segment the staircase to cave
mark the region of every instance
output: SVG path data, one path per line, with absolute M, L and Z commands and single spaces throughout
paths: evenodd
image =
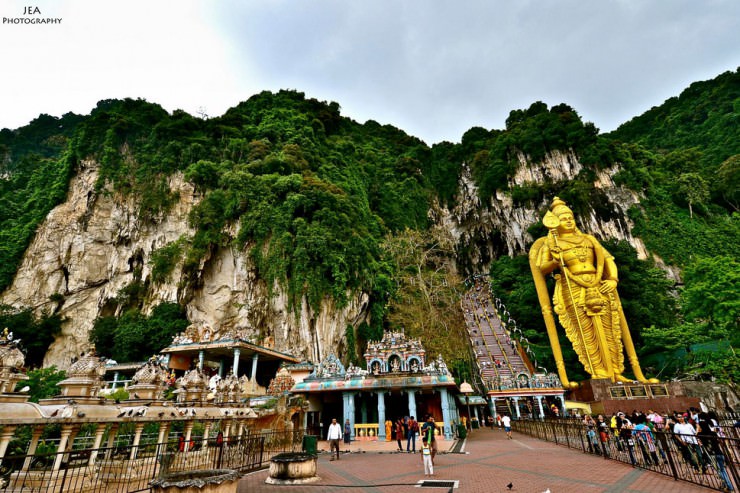
M 510 382 L 514 382 L 518 374 L 525 373 L 530 375 L 534 372 L 534 367 L 522 349 L 521 345 L 514 339 L 501 318 L 493 302 L 490 292 L 488 282 L 484 281 L 479 278 L 473 283 L 471 288 L 462 296 L 461 303 L 472 351 L 481 382 L 486 390 L 495 390 L 507 386 Z M 505 407 L 505 403 L 500 401 L 501 405 Z

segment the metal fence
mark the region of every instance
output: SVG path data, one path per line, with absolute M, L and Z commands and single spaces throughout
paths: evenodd
M 286 432 L 270 432 L 254 433 L 226 439 L 192 440 L 188 443 L 181 441 L 174 441 L 93 449 L 76 449 L 61 453 L 18 456 L 5 456 L 0 467 L 1 482 L 0 487 L 1 492 L 76 493 L 88 492 L 127 493 L 150 491 L 149 482 L 171 473 L 215 469 L 233 469 L 244 473 L 265 467 L 273 456 L 280 453 L 301 450 L 303 429 Z
M 530 420 L 521 419 L 512 423 L 514 429 L 518 432 L 584 452 L 601 456 L 607 460 L 615 460 L 681 480 L 717 490 L 728 491 L 737 491 L 740 484 L 740 440 L 736 438 L 722 437 L 717 438 L 720 454 L 711 453 L 715 450 L 700 442 L 696 445 L 680 443 L 683 436 L 661 431 L 634 433 L 628 438 L 616 436 L 613 430 L 603 435 L 594 430 L 590 433 L 581 420 L 565 419 Z

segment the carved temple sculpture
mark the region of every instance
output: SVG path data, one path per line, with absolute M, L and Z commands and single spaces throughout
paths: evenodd
M 626 351 L 633 372 L 637 380 L 646 383 L 657 383 L 656 379 L 647 380 L 642 373 L 617 291 L 618 273 L 613 257 L 593 236 L 581 232 L 576 226 L 572 210 L 556 196 L 550 208 L 543 219 L 543 223 L 549 230 L 548 235 L 535 241 L 529 253 L 529 261 L 559 376 L 565 388 L 577 388 L 578 384 L 568 380 L 556 328 L 553 312 L 557 315 L 559 321 L 586 371 L 595 379 L 609 379 L 613 382 L 624 382 L 632 380 L 624 376 L 624 352 Z M 551 303 L 544 276 L 557 271 L 554 275 L 556 281 Z

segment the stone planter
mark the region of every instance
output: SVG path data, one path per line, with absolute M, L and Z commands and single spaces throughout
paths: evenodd
M 278 454 L 271 459 L 269 470 L 269 476 L 266 480 L 266 483 L 273 484 L 302 484 L 314 482 L 321 479 L 316 475 L 317 469 L 317 456 L 314 454 L 296 452 Z
M 228 469 L 217 469 L 215 470 L 202 470 L 178 472 L 167 474 L 162 478 L 150 482 L 152 493 L 236 493 L 238 482 L 240 475 L 237 471 Z

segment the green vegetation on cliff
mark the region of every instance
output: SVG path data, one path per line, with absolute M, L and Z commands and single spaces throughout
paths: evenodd
M 296 311 L 304 300 L 315 309 L 329 297 L 341 307 L 349 292 L 361 290 L 369 294 L 372 324 L 346 328 L 348 358 L 358 358 L 367 339 L 377 339 L 384 327 L 404 327 L 412 335 L 428 339 L 440 331 L 453 337 L 463 320 L 450 314 L 455 285 L 447 253 L 419 263 L 414 256 L 439 249 L 441 242 L 428 213 L 432 204 L 455 207 L 462 165 L 469 165 L 483 206 L 499 192 L 509 194 L 515 203 L 540 209 L 557 193 L 579 214 L 594 210 L 599 219 L 610 220 L 627 213 L 615 209 L 604 191 L 593 186 L 597 174 L 614 166 L 621 168 L 614 180 L 642 195 L 641 205 L 628 212 L 637 235 L 665 261 L 690 271 L 700 261 L 695 252 L 711 257 L 731 252 L 740 239 L 736 211 L 738 203 L 738 72 L 693 85 L 683 93 L 605 136 L 565 103 L 550 107 L 541 102 L 511 112 L 503 130 L 469 129 L 459 144 L 443 142 L 430 147 L 399 129 L 372 121 L 361 124 L 342 116 L 338 104 L 318 101 L 293 90 L 258 94 L 216 118 L 201 119 L 178 110 L 170 114 L 157 104 L 131 99 L 101 101 L 88 117 L 69 114 L 59 119 L 43 115 L 26 127 L 0 132 L 3 180 L 0 184 L 0 287 L 7 287 L 40 221 L 64 198 L 70 177 L 86 158 L 100 164 L 99 192 L 136 195 L 141 218 L 156 223 L 177 198 L 168 186 L 172 173 L 181 172 L 202 198 L 189 217 L 196 234 L 160 248 L 147 261 L 152 267 L 151 279 L 141 279 L 141 270 L 104 312 L 124 315 L 97 320 L 93 338 L 123 359 L 144 359 L 186 322 L 182 314 L 169 313 L 172 324 L 163 325 L 161 313 L 141 315 L 149 287 L 166 281 L 182 259 L 186 288 L 198 286 L 201 267 L 218 248 L 234 247 L 248 251 L 269 291 L 279 284 Z M 707 307 L 688 309 L 687 303 L 674 304 L 670 285 L 652 263 L 637 260 L 634 251 L 621 244 L 608 244 L 621 269 L 620 291 L 636 338 L 650 352 L 658 352 L 651 326 L 667 330 L 690 323 L 711 335 L 708 341 L 728 340 L 733 325 L 708 317 Z M 527 264 L 519 257 L 495 260 L 492 269 L 496 290 L 535 346 L 539 362 L 548 362 L 548 351 Z M 522 158 L 535 163 L 557 153 L 576 158 L 583 168 L 574 180 L 510 185 Z M 467 357 L 456 344 L 430 342 L 429 351 L 443 353 L 461 373 L 467 371 Z M 459 270 L 468 273 L 476 270 L 463 250 L 455 252 Z M 504 244 L 497 232 L 482 241 Z M 734 265 L 727 262 L 713 267 L 721 271 Z
M 618 245 L 606 245 L 615 256 L 620 270 L 620 291 L 626 314 L 647 372 L 661 378 L 690 375 L 712 375 L 722 381 L 736 381 L 740 375 L 734 348 L 740 343 L 737 338 L 740 313 L 736 299 L 739 292 L 736 249 L 740 241 L 740 225 L 737 216 L 740 139 L 738 120 L 740 113 L 740 71 L 721 74 L 715 80 L 695 83 L 680 95 L 626 123 L 610 134 L 598 137 L 597 144 L 583 151 L 601 157 L 591 162 L 598 166 L 616 162 L 621 168 L 614 181 L 642 194 L 641 203 L 627 213 L 634 222 L 633 234 L 644 241 L 648 249 L 669 264 L 684 269 L 684 285 L 672 286 L 661 272 Z M 496 294 L 501 297 L 532 343 L 536 354 L 553 367 L 539 312 L 530 310 L 536 303 L 525 257 L 515 259 L 502 258 L 494 262 L 491 271 Z M 580 181 L 580 176 L 568 184 L 545 185 L 536 190 L 512 190 L 513 197 L 534 197 L 533 203 L 557 193 L 579 209 L 581 198 L 594 205 L 599 216 L 606 217 L 616 212 L 598 208 L 602 200 L 589 183 Z M 572 363 L 568 373 L 582 376 L 583 369 Z M 580 196 L 557 190 L 558 186 L 581 191 Z M 697 274 L 711 275 L 711 281 L 701 281 Z M 533 227 L 533 237 L 544 232 Z M 725 316 L 717 318 L 715 307 Z M 576 361 L 565 353 L 565 361 Z M 566 342 L 563 347 L 567 353 L 570 345 Z M 583 165 L 590 161 L 581 157 Z M 709 264 L 707 258 L 717 259 Z

